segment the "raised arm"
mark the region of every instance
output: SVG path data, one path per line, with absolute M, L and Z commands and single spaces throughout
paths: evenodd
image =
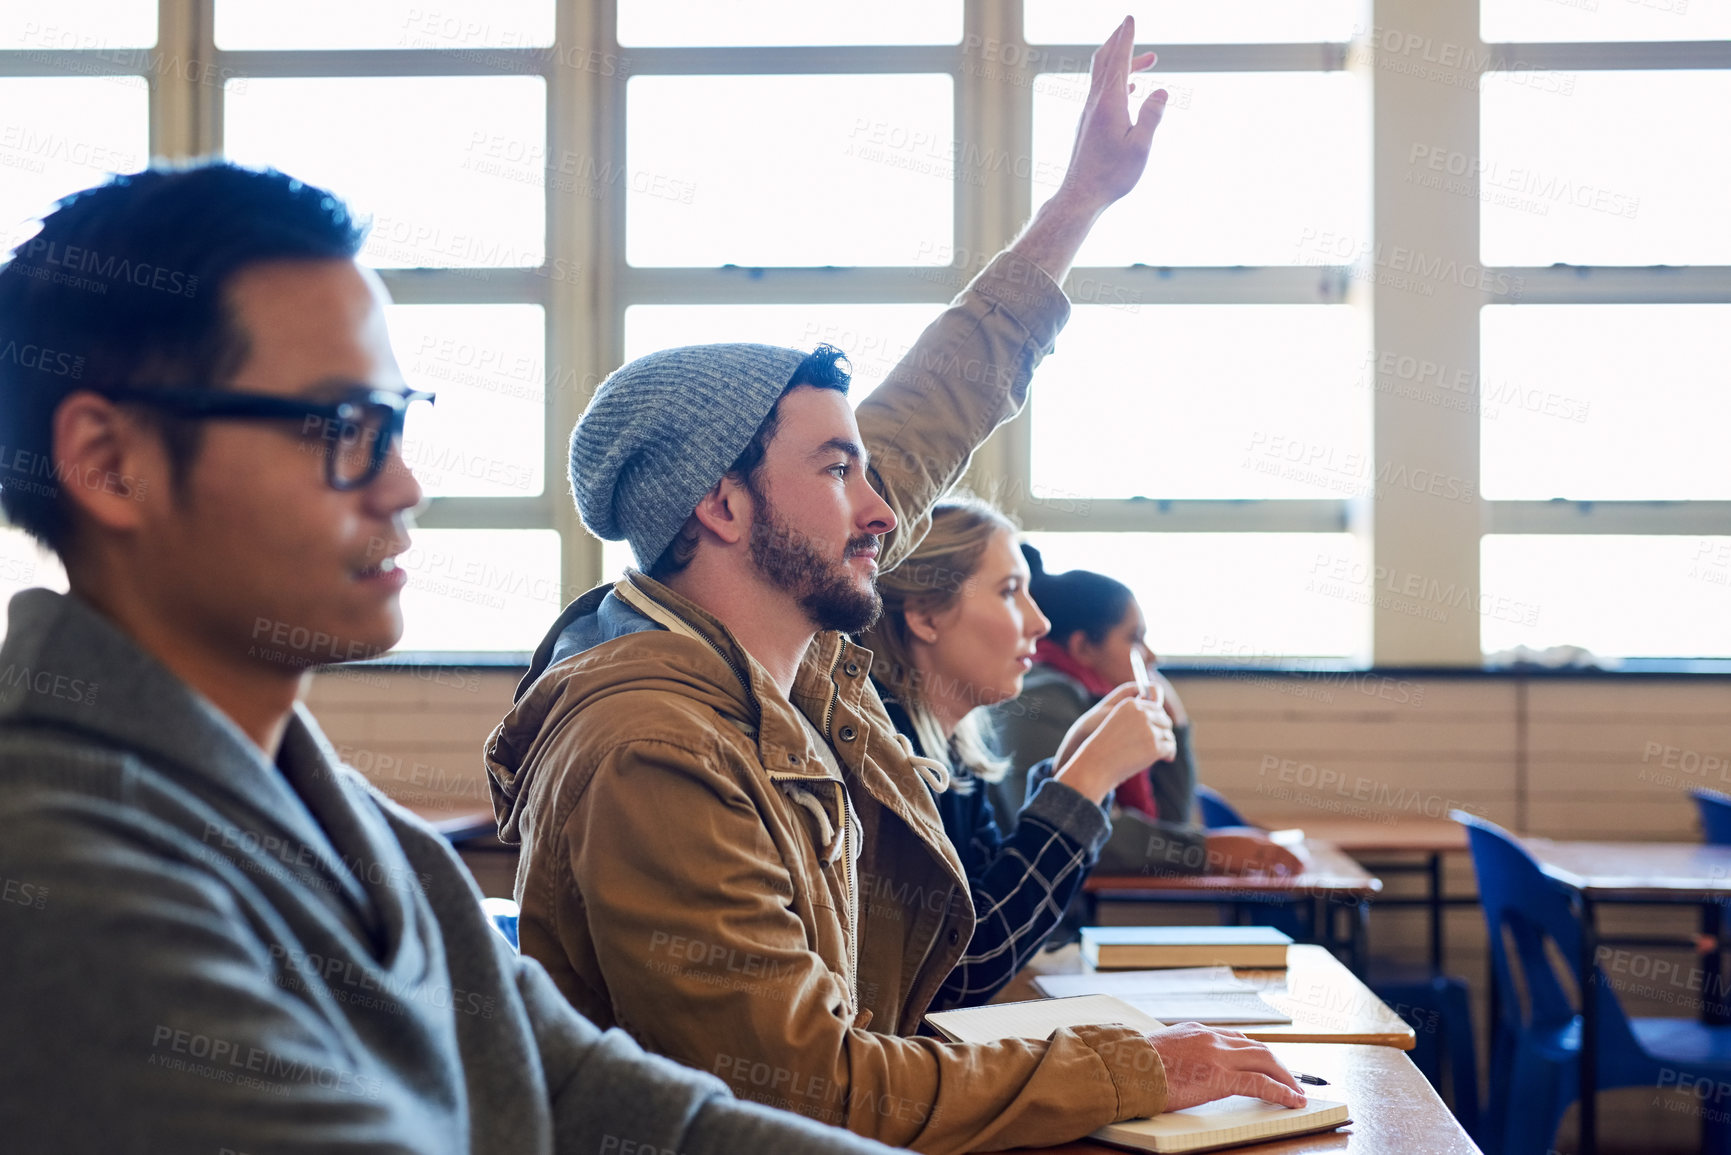
M 885 539 L 879 564 L 888 571 L 918 545 L 927 530 L 929 507 L 960 480 L 974 449 L 1023 405 L 1032 373 L 1068 317 L 1068 304 L 1058 286 L 1100 212 L 1135 187 L 1145 168 L 1152 136 L 1166 102 L 1163 90 L 1148 96 L 1132 124 L 1126 94 L 1131 70 L 1152 64 L 1153 54 L 1131 58 L 1134 24 L 1128 18 L 1094 56 L 1091 86 L 1067 172 L 1056 195 L 1036 213 L 1020 238 L 988 265 L 925 332 L 876 392 L 858 407 L 858 423 L 872 457 L 873 483 L 895 511 L 899 527 Z
M 1025 256 L 1055 281 L 1062 282 L 1087 235 L 1103 211 L 1134 188 L 1145 170 L 1154 133 L 1162 117 L 1169 94 L 1158 88 L 1144 96 L 1134 122 L 1129 115 L 1129 97 L 1137 92 L 1131 75 L 1154 64 L 1155 53 L 1133 55 L 1134 19 L 1128 16 L 1092 57 L 1090 85 L 1068 167 L 1057 192 L 1039 209 L 1010 250 Z

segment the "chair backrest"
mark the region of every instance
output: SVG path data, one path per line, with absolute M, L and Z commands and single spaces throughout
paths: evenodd
M 1199 783 L 1195 789 L 1195 797 L 1201 811 L 1203 825 L 1208 828 L 1251 825 L 1239 813 L 1219 792 Z
M 482 900 L 483 911 L 493 923 L 495 928 L 515 950 L 519 947 L 518 926 L 520 912 L 518 904 L 512 900 L 499 897 L 487 897 Z
M 1624 1012 L 1600 968 L 1595 964 L 1590 977 L 1581 974 L 1580 955 L 1582 932 L 1579 912 L 1571 890 L 1545 875 L 1538 863 L 1511 834 L 1485 819 L 1457 810 L 1449 816 L 1467 827 L 1480 898 L 1486 919 L 1492 953 L 1493 979 L 1497 986 L 1505 1026 L 1517 1031 L 1561 1027 L 1572 1021 L 1579 1009 L 1555 968 L 1545 942 L 1553 942 L 1578 991 L 1592 991 L 1597 996 L 1602 1047 L 1635 1047 L 1635 1041 Z M 1526 994 L 1525 1005 L 1515 984 L 1507 948 L 1512 940 Z
M 1731 796 L 1709 789 L 1695 788 L 1691 792 L 1697 804 L 1703 828 L 1704 841 L 1716 845 L 1731 845 Z

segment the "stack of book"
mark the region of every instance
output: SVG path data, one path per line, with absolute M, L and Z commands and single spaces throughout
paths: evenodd
M 1084 927 L 1081 932 L 1081 950 L 1084 961 L 1096 970 L 1214 966 L 1249 968 L 1285 968 L 1290 936 L 1266 926 L 1183 926 L 1177 927 L 1125 926 L 1121 927 Z

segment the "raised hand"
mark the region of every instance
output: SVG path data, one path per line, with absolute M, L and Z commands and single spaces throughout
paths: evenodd
M 1152 66 L 1157 56 L 1151 52 L 1132 57 L 1135 27 L 1133 17 L 1127 17 L 1092 57 L 1090 88 L 1081 117 L 1070 161 L 1058 195 L 1075 197 L 1079 203 L 1099 211 L 1130 192 L 1140 180 L 1147 163 L 1154 134 L 1163 114 L 1169 94 L 1163 89 L 1155 89 L 1143 99 L 1134 122 L 1129 115 L 1128 98 L 1134 91 L 1130 78 L 1133 73 Z
M 1155 63 L 1153 52 L 1133 57 L 1134 19 L 1128 17 L 1092 57 L 1090 86 L 1067 171 L 1054 195 L 1040 208 L 1011 249 L 1034 263 L 1055 281 L 1062 282 L 1100 212 L 1135 188 L 1147 165 L 1152 139 L 1166 106 L 1167 92 L 1158 88 L 1144 98 L 1133 122 L 1128 109 L 1132 73 Z

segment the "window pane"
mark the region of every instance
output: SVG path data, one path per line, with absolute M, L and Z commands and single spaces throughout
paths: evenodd
M 785 76 L 635 77 L 629 82 L 627 252 L 630 263 L 641 266 L 926 265 L 950 263 L 955 162 L 951 79 L 940 75 L 846 75 L 842 76 Z
M 1085 45 L 1102 43 L 1127 13 L 1135 17 L 1139 44 L 1345 42 L 1353 37 L 1360 12 L 1357 0 L 1212 0 L 1204 5 L 1185 0 L 1024 0 L 1024 26 L 1028 42 Z
M 602 541 L 603 582 L 615 581 L 624 576 L 626 568 L 635 568 L 636 564 L 633 553 L 628 543 L 623 541 Z
M 497 157 L 539 148 L 545 158 L 545 84 L 539 77 L 431 77 L 421 78 L 250 79 L 227 85 L 225 131 L 227 155 L 241 163 L 272 166 L 343 195 L 360 215 L 373 217 L 373 229 L 361 259 L 379 267 L 538 267 L 544 260 L 545 195 L 540 171 L 503 167 Z
M 1484 42 L 1661 41 L 1731 39 L 1731 6 L 1709 0 L 1499 0 L 1480 0 L 1481 35 Z
M 958 0 L 876 0 L 868 5 L 813 3 L 808 0 L 620 0 L 618 8 L 618 37 L 620 44 L 635 46 L 732 46 L 749 45 L 954 44 L 962 38 L 962 6 Z
M 1488 535 L 1481 540 L 1481 565 L 1484 605 L 1481 641 L 1487 655 L 1522 645 L 1540 649 L 1555 645 L 1580 646 L 1601 657 L 1731 657 L 1731 537 L 1590 535 Z
M 1112 307 L 1077 306 L 1053 354 L 1042 364 L 1032 396 L 1032 485 L 1037 496 L 1087 498 L 1341 498 L 1367 492 L 1374 480 L 1369 455 L 1369 388 L 1374 379 L 1362 314 L 1352 306 L 1188 305 Z
M 564 604 L 560 573 L 560 542 L 556 530 L 416 530 L 410 550 L 398 559 L 410 574 L 401 598 L 406 629 L 398 651 L 532 651 Z
M 157 6 L 154 0 L 9 0 L 0 7 L 0 50 L 27 50 L 48 51 L 89 50 L 99 52 L 110 49 L 149 47 L 157 42 Z M 136 61 L 141 71 L 151 66 L 151 60 L 141 57 Z M 128 52 L 116 58 L 131 66 L 134 54 Z
M 1365 85 L 1349 73 L 1186 73 L 1153 82 L 1168 89 L 1169 103 L 1154 142 L 1150 177 L 1104 216 L 1080 251 L 1077 265 L 1274 265 L 1351 262 L 1316 259 L 1323 238 L 1355 238 L 1352 250 L 1368 250 L 1369 126 Z M 1035 205 L 1052 195 L 1064 173 L 1087 88 L 1086 75 L 1054 73 L 1041 76 L 1035 84 L 1032 181 Z
M 1348 534 L 1082 533 L 1033 532 L 1024 536 L 1041 551 L 1048 572 L 1081 567 L 1114 577 L 1132 588 L 1147 621 L 1149 645 L 1164 658 L 1204 656 L 1220 659 L 1294 656 L 1355 657 L 1368 653 L 1370 581 L 1362 543 Z
M 627 360 L 660 349 L 682 345 L 727 342 L 756 342 L 809 350 L 824 342 L 846 351 L 854 369 L 848 398 L 856 405 L 874 390 L 906 353 L 924 329 L 944 308 L 936 304 L 758 304 L 710 306 L 632 306 L 625 313 L 625 353 Z
M 60 197 L 102 182 L 109 173 L 137 171 L 148 163 L 147 87 L 142 77 L 108 77 L 100 78 L 0 78 L 0 226 L 6 251 L 36 232 L 37 222 Z M 66 272 L 86 273 L 82 267 Z
M 1482 174 L 1480 181 L 1482 260 L 1488 265 L 1548 265 L 1554 263 L 1628 265 L 1731 264 L 1731 215 L 1725 212 L 1724 193 L 1731 184 L 1731 71 L 1678 71 L 1487 72 L 1481 87 Z M 1470 176 L 1474 160 L 1444 156 L 1442 178 Z
M 552 0 L 443 0 L 431 6 L 419 0 L 297 0 L 292 5 L 273 0 L 217 0 L 215 30 L 218 47 L 225 49 L 439 49 L 516 48 L 553 44 L 554 12 Z
M 545 407 L 544 319 L 542 307 L 533 305 L 398 305 L 388 312 L 394 350 L 410 387 L 435 391 L 439 396 L 433 408 L 416 407 L 402 451 L 428 496 L 535 496 L 543 492 Z
M 1723 438 L 1731 423 L 1731 305 L 1534 305 L 1485 307 L 1481 314 L 1481 467 L 1484 496 L 1491 499 L 1662 500 L 1731 500 L 1731 476 L 1724 467 Z

